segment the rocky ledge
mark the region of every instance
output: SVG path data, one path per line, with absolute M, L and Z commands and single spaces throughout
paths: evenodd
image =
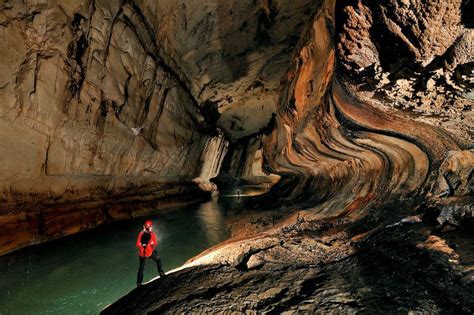
M 147 215 L 163 209 L 203 200 L 210 197 L 210 192 L 203 191 L 198 183 L 186 181 L 178 181 L 154 177 L 122 177 L 100 176 L 95 177 L 85 176 L 48 176 L 31 180 L 8 183 L 14 193 L 11 199 L 4 198 L 0 210 L 0 255 L 16 250 L 25 246 L 43 242 L 79 232 L 116 220 L 122 220 Z M 36 189 L 32 190 L 30 185 L 34 185 Z

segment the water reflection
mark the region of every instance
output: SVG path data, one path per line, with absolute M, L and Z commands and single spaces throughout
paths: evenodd
M 204 229 L 208 243 L 219 243 L 225 236 L 228 233 L 220 227 L 224 226 L 224 219 L 223 210 L 221 210 L 218 198 L 214 197 L 211 201 L 201 204 L 198 210 L 199 216 L 199 220 L 201 220 L 202 225 Z

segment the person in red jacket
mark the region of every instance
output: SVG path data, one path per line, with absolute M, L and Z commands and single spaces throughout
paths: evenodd
M 139 267 L 137 277 L 137 286 L 141 286 L 143 279 L 143 275 L 145 264 L 146 259 L 150 258 L 156 262 L 158 272 L 161 277 L 165 277 L 165 273 L 162 267 L 161 260 L 156 249 L 157 243 L 157 239 L 156 235 L 152 230 L 152 226 L 153 224 L 151 220 L 146 220 L 143 226 L 143 230 L 139 234 L 137 240 L 136 245 L 138 249 L 139 259 Z

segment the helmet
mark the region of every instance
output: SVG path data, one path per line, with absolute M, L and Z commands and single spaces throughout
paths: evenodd
M 143 224 L 144 228 L 148 228 L 147 229 L 152 227 L 153 223 L 151 220 L 147 220 L 146 222 L 145 220 L 144 226 Z

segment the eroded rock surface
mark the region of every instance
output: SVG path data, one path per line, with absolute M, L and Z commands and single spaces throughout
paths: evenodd
M 348 77 L 354 86 L 354 94 L 363 95 L 368 99 L 382 100 L 383 106 L 401 109 L 414 114 L 411 118 L 436 126 L 440 126 L 456 134 L 459 142 L 468 145 L 472 143 L 474 122 L 473 109 L 473 90 L 474 40 L 473 21 L 469 1 L 454 0 L 450 1 L 389 1 L 379 2 L 360 0 L 338 2 L 338 17 L 342 23 L 338 23 L 337 40 L 337 55 L 339 60 L 340 74 Z
M 195 99 L 181 79 L 160 57 L 154 36 L 155 31 L 147 22 L 138 6 L 132 2 L 108 1 L 40 1 L 36 2 L 6 1 L 1 4 L 0 19 L 1 51 L 0 74 L 0 185 L 1 215 L 9 215 L 3 222 L 17 222 L 10 227 L 33 237 L 12 240 L 7 228 L 2 227 L 0 253 L 34 242 L 55 237 L 94 226 L 104 221 L 100 208 L 88 215 L 79 211 L 82 204 L 101 205 L 118 200 L 127 203 L 180 195 L 195 195 L 198 190 L 192 179 L 198 177 L 205 181 L 216 175 L 223 156 L 223 146 L 213 146 L 208 144 L 223 137 L 206 122 Z M 76 208 L 61 224 L 52 222 L 42 210 L 54 206 L 66 209 Z M 47 232 L 50 228 L 58 230 L 55 234 Z M 176 188 L 169 188 L 169 183 L 176 183 Z M 39 219 L 27 219 L 31 216 Z

